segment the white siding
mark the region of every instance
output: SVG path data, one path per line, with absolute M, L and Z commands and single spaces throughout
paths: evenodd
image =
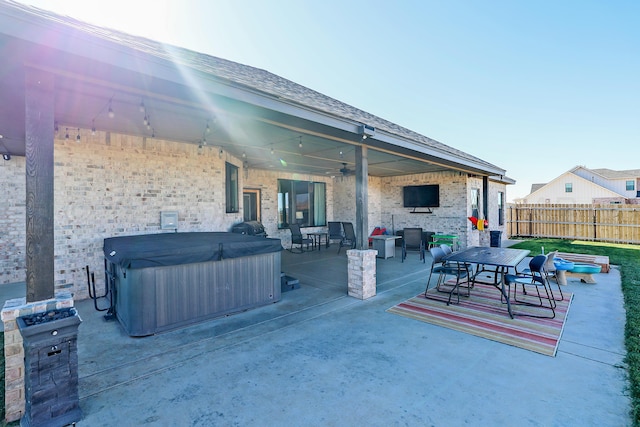
M 576 168 L 573 173 L 587 180 L 621 195 L 627 198 L 635 198 L 637 189 L 636 184 L 638 177 L 627 177 L 623 178 L 609 179 L 593 172 L 591 170 L 583 168 Z M 626 191 L 626 181 L 634 181 L 634 190 L 630 191 Z
M 611 198 L 619 195 L 614 192 L 602 187 L 573 173 L 567 172 L 525 198 L 525 203 L 541 203 L 564 204 L 575 204 L 592 203 L 594 198 Z M 572 183 L 572 192 L 568 193 L 564 190 L 567 183 Z

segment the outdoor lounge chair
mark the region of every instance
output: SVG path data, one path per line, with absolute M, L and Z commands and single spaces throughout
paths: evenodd
M 294 245 L 299 245 L 300 253 L 304 252 L 304 246 L 306 245 L 308 252 L 309 248 L 309 245 L 313 243 L 313 240 L 309 238 L 303 238 L 300 228 L 299 224 L 290 224 L 289 228 L 291 233 L 291 245 L 290 252 L 294 252 Z
M 356 246 L 356 237 L 352 222 L 343 222 L 342 224 L 344 232 L 344 236 L 341 240 L 338 250 L 338 255 L 342 247 L 345 246 L 349 247 L 353 250 Z

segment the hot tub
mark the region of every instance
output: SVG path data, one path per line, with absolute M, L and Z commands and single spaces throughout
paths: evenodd
M 116 317 L 130 336 L 145 336 L 279 301 L 281 296 L 281 253 L 283 249 L 279 239 L 268 238 L 221 232 L 192 232 L 115 237 L 104 239 L 105 273 L 114 292 L 114 309 Z

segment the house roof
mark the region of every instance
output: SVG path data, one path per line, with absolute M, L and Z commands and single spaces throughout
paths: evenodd
M 537 183 L 539 184 L 532 184 L 530 193 L 533 193 L 546 185 L 547 184 L 543 184 Z
M 581 182 L 586 186 L 594 188 L 603 193 L 603 197 L 620 197 L 624 198 L 624 196 L 616 192 L 584 178 L 579 175 L 575 174 L 575 170 L 579 168 L 587 169 L 583 167 L 576 167 L 560 175 L 549 182 L 544 184 L 533 184 L 531 190 L 530 194 L 518 200 L 525 200 L 530 199 L 535 196 L 539 192 L 551 187 L 568 178 L 572 180 L 577 180 Z
M 344 163 L 351 164 L 352 159 L 342 155 L 355 145 L 362 144 L 372 148 L 369 171 L 371 175 L 386 176 L 451 169 L 491 176 L 509 183 L 515 182 L 505 177 L 505 170 L 474 156 L 264 70 L 94 25 L 10 1 L 0 1 L 0 42 L 7 39 L 16 44 L 15 52 L 4 52 L 16 68 L 20 61 L 54 73 L 59 81 L 56 85 L 69 93 L 57 97 L 83 94 L 82 109 L 65 111 L 62 106 L 56 105 L 56 120 L 65 126 L 88 128 L 91 122 L 100 128 L 114 125 L 104 121 L 105 100 L 134 105 L 145 99 L 157 108 L 153 116 L 158 127 L 151 135 L 138 125 L 121 124 L 123 132 L 196 143 L 202 143 L 204 125 L 223 117 L 226 125 L 234 117 L 251 117 L 254 122 L 241 121 L 220 131 L 215 144 L 237 156 L 254 155 L 255 167 L 267 167 L 264 150 L 276 148 L 291 157 L 290 167 L 315 173 L 337 169 Z M 4 123 L 0 117 L 0 130 L 13 136 L 14 141 L 6 140 L 15 155 L 23 155 L 16 140 L 24 139 L 24 132 L 12 134 L 4 130 L 22 119 L 7 108 Z M 33 45 L 46 46 L 53 53 L 37 57 L 27 52 Z M 361 140 L 361 124 L 374 129 L 373 135 L 366 142 Z M 0 68 L 0 74 L 22 77 L 5 62 Z M 317 148 L 314 152 L 299 153 L 304 138 L 304 144 Z M 165 130 L 160 127 L 170 121 L 175 126 Z M 26 50 L 23 58 L 15 54 Z M 8 93 L 13 85 L 8 83 Z
M 636 178 L 640 177 L 640 169 L 626 170 L 622 170 L 618 171 L 604 168 L 600 169 L 592 169 L 590 170 L 608 179 L 617 179 L 632 178 Z
M 574 173 L 578 170 L 581 169 L 600 176 L 603 178 L 611 180 L 615 179 L 636 178 L 640 177 L 640 169 L 624 170 L 614 170 L 606 168 L 591 169 L 584 166 L 576 166 L 568 172 Z

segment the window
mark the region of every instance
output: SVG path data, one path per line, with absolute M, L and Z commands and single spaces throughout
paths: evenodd
M 288 228 L 290 223 L 296 223 L 303 227 L 322 226 L 326 225 L 326 200 L 325 196 L 326 192 L 325 183 L 304 181 L 288 180 L 278 180 L 278 228 Z
M 238 167 L 234 165 L 227 162 L 225 165 L 225 174 L 226 178 L 225 189 L 226 213 L 235 213 L 239 212 L 239 197 L 238 190 L 239 192 L 238 179 Z
M 261 200 L 260 193 L 261 193 L 259 189 L 243 189 L 243 205 L 244 221 L 261 221 L 260 212 L 260 206 Z
M 635 189 L 635 184 L 633 180 L 627 180 L 626 183 L 626 191 L 634 191 Z
M 504 193 L 502 192 L 498 192 L 498 224 L 500 225 L 504 225 Z
M 479 211 L 480 190 L 478 189 L 473 188 L 472 190 L 471 188 L 471 203 L 472 217 L 479 218 Z M 478 228 L 476 227 L 478 226 L 474 225 L 472 227 L 473 229 Z
M 567 193 L 571 193 L 572 191 L 572 183 L 565 183 L 565 192 Z

